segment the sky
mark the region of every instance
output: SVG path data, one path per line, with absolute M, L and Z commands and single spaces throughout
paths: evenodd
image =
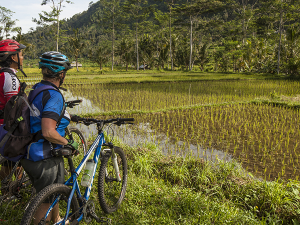
M 0 6 L 7 8 L 14 12 L 11 20 L 19 20 L 15 22 L 17 27 L 22 27 L 22 33 L 27 33 L 31 27 L 36 28 L 36 23 L 32 22 L 32 18 L 39 19 L 39 14 L 43 11 L 50 12 L 50 4 L 41 6 L 42 0 L 1 0 Z M 93 0 L 71 0 L 74 4 L 69 4 L 65 2 L 63 3 L 64 7 L 60 19 L 70 18 L 74 15 L 82 12 L 88 10 L 89 3 Z M 55 0 L 56 3 L 59 0 Z

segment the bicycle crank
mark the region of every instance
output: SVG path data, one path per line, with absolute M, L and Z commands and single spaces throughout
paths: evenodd
M 90 200 L 89 199 L 83 208 L 83 211 L 84 219 L 86 223 L 89 223 L 94 219 L 99 223 L 111 224 L 111 220 L 110 218 L 106 218 L 102 217 L 100 218 L 96 215 L 95 210 L 95 205 L 94 201 Z

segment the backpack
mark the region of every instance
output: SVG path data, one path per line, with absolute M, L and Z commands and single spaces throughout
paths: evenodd
M 29 96 L 31 101 L 29 101 L 25 91 L 27 84 L 24 82 L 20 84 L 20 90 L 18 94 L 14 96 L 12 96 L 5 106 L 4 111 L 4 123 L 0 127 L 0 154 L 4 157 L 10 160 L 15 162 L 19 160 L 25 156 L 27 152 L 26 147 L 32 142 L 38 141 L 43 138 L 41 130 L 37 132 L 32 134 L 30 131 L 30 110 L 34 116 L 38 117 L 30 106 L 35 97 L 42 92 L 46 90 L 56 90 L 60 92 L 57 88 L 49 85 L 44 85 L 31 91 Z M 59 124 L 65 110 L 65 106 L 64 106 L 60 116 L 57 124 Z

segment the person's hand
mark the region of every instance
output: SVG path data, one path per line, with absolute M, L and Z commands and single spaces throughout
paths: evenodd
M 74 150 L 78 150 L 79 145 L 76 141 L 67 139 L 68 143 L 66 146 L 69 147 Z
M 82 117 L 77 116 L 79 115 L 74 114 L 69 116 L 71 116 L 71 121 L 75 122 L 79 122 L 81 118 Z

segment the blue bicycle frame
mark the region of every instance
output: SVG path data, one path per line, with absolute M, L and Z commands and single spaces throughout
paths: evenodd
M 97 167 L 100 154 L 102 146 L 105 142 L 105 140 L 103 132 L 100 132 L 86 154 L 83 159 L 78 166 L 72 173 L 70 178 L 65 182 L 65 185 L 70 186 L 72 186 L 72 190 L 70 195 L 68 199 L 67 209 L 66 214 L 63 220 L 55 224 L 59 225 L 60 224 L 65 225 L 65 223 L 70 215 L 69 214 L 71 202 L 75 192 L 75 190 L 78 198 L 82 198 L 77 178 L 82 170 L 86 162 L 89 158 L 95 149 L 95 151 L 93 159 L 96 165 L 93 172 L 93 175 L 91 183 L 88 188 L 87 186 L 83 197 L 86 201 L 89 199 L 93 182 Z M 45 216 L 46 219 L 53 208 L 59 200 L 60 196 L 58 196 L 54 202 L 52 204 L 48 210 Z M 83 219 L 83 215 L 82 210 L 78 212 L 80 212 L 80 217 L 76 219 L 79 222 Z M 82 203 L 80 203 L 80 207 L 82 207 Z M 68 158 L 68 160 L 73 160 L 69 158 Z

